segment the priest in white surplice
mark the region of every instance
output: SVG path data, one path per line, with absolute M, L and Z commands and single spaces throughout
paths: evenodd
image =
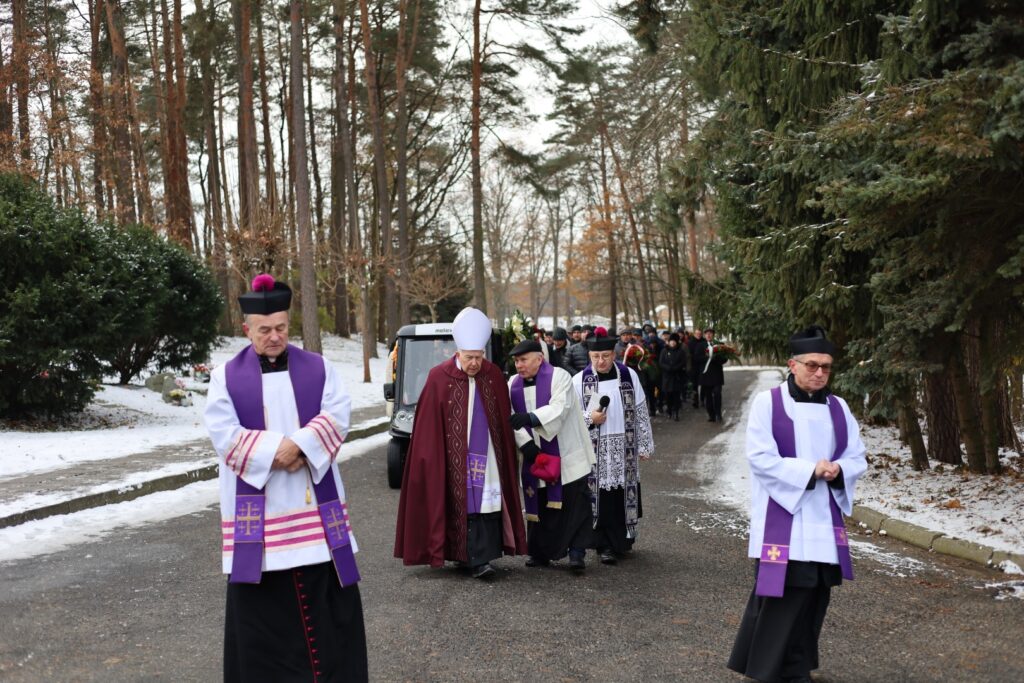
M 603 564 L 614 564 L 631 549 L 636 539 L 642 511 L 639 462 L 650 458 L 655 449 L 646 399 L 637 373 L 623 364 L 615 361 L 614 350 L 618 338 L 609 336 L 603 327 L 598 327 L 587 340 L 590 363 L 583 371 L 573 376 L 573 386 L 580 397 L 585 422 L 588 426 L 597 462 L 590 478 L 590 489 L 594 518 L 594 527 L 589 547 L 595 547 Z
M 349 427 L 350 398 L 332 365 L 325 358 L 287 344 L 291 289 L 266 274 L 253 280 L 253 290 L 238 298 L 245 317 L 244 330 L 252 343 L 212 375 L 204 419 L 219 459 L 223 572 L 228 574 L 224 655 L 224 681 L 367 680 L 367 658 L 361 601 L 344 489 L 335 460 Z
M 568 555 L 570 568 L 578 575 L 585 570 L 585 555 L 592 529 L 592 513 L 588 481 L 595 459 L 593 448 L 582 414 L 580 401 L 568 372 L 548 362 L 543 355 L 541 341 L 524 340 L 511 350 L 517 374 L 509 379 L 510 400 L 514 411 L 511 420 L 517 446 L 523 457 L 521 473 L 526 513 L 529 558 L 526 563 L 528 567 L 543 567 Z
M 790 338 L 789 378 L 782 385 L 755 397 L 746 432 L 746 451 L 752 474 L 752 493 L 749 556 L 755 559 L 755 587 L 748 601 L 728 664 L 729 668 L 760 681 L 810 681 L 810 672 L 819 667 L 818 641 L 833 586 L 853 577 L 849 549 L 842 516 L 852 511 L 855 484 L 866 469 L 865 450 L 856 421 L 844 400 L 830 394 L 827 386 L 836 350 L 821 328 L 815 325 Z

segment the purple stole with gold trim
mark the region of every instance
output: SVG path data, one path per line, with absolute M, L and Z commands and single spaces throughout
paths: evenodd
M 521 470 L 522 483 L 524 494 L 524 504 L 527 521 L 539 522 L 539 513 L 536 494 L 540 481 L 530 472 L 530 464 L 524 461 Z M 550 403 L 554 367 L 549 362 L 543 361 L 535 378 L 536 407 L 543 407 Z M 510 389 L 510 398 L 513 409 L 520 414 L 528 412 L 525 400 L 524 382 L 518 375 L 513 379 Z M 562 485 L 560 479 L 557 483 L 547 484 L 547 508 L 558 509 L 562 507 Z M 541 438 L 540 451 L 551 455 L 560 456 L 557 437 L 550 441 Z M 533 437 L 532 427 L 526 427 L 527 432 Z
M 762 597 L 782 597 L 784 593 L 786 570 L 788 563 L 793 516 L 774 500 L 769 498 L 766 515 L 764 534 L 755 594 Z M 794 421 L 785 413 L 781 386 L 771 389 L 772 407 L 772 433 L 781 457 L 796 457 L 795 430 Z M 852 563 L 842 514 L 834 497 L 830 491 L 829 496 L 831 516 L 837 549 L 837 554 L 843 578 L 853 580 Z M 838 400 L 830 396 L 827 401 L 836 441 L 831 461 L 837 460 L 846 449 L 848 442 L 846 418 Z
M 237 476 L 232 568 L 229 581 L 233 583 L 260 583 L 264 548 L 265 493 Z M 328 471 L 314 487 L 321 522 L 341 586 L 353 585 L 360 580 L 350 540 L 347 506 L 340 502 L 332 471 Z M 226 385 L 240 423 L 245 429 L 266 430 L 263 399 L 262 373 L 258 357 L 251 344 L 226 364 Z M 326 373 L 322 357 L 288 344 L 288 370 L 296 403 L 300 424 L 305 425 L 320 413 Z

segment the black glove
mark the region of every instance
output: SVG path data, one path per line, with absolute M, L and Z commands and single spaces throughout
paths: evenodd
M 531 440 L 520 447 L 520 451 L 523 453 L 524 461 L 528 464 L 532 464 L 537 456 L 540 452 L 540 450 L 536 443 Z
M 510 417 L 510 422 L 511 426 L 514 430 L 532 426 L 532 421 L 530 413 L 513 413 Z

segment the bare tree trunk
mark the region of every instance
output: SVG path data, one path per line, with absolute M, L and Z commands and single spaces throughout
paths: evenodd
M 916 393 L 911 388 L 904 392 L 898 408 L 898 417 L 900 429 L 904 436 L 904 440 L 911 450 L 913 468 L 918 471 L 923 471 L 929 469 L 927 453 L 921 431 L 915 406 L 917 402 Z
M 313 189 L 315 190 L 314 209 L 318 245 L 323 243 L 323 234 L 324 226 L 323 215 L 324 195 L 322 182 L 319 167 L 314 103 L 313 98 L 313 75 L 311 59 L 312 47 L 309 37 L 309 31 L 308 22 L 305 22 L 304 33 L 306 47 L 304 51 L 306 69 L 309 76 L 306 80 L 307 100 L 306 105 L 309 129 L 309 155 L 312 163 L 313 183 Z
M 239 100 L 237 116 L 238 162 L 239 226 L 242 231 L 256 237 L 259 196 L 258 185 L 259 180 L 256 149 L 253 92 L 253 76 L 250 33 L 252 14 L 252 0 L 233 0 L 238 60 L 238 86 Z
M 310 192 L 308 162 L 306 152 L 303 85 L 303 25 L 302 12 L 303 0 L 290 0 L 290 70 L 292 133 L 292 152 L 295 168 L 296 224 L 298 235 L 301 293 L 302 329 L 304 350 L 316 353 L 322 352 L 318 314 L 315 261 L 310 212 Z
M 387 177 L 387 168 L 376 56 L 373 51 L 367 0 L 359 0 L 367 91 L 367 101 L 373 139 L 377 205 L 378 209 L 380 238 L 383 266 L 378 269 L 384 284 L 384 295 L 387 308 L 387 317 L 382 321 L 385 328 L 397 325 L 397 301 L 395 297 L 394 277 L 387 272 L 394 267 L 392 248 L 390 194 Z
M 216 11 L 215 0 L 209 0 L 209 6 L 204 11 L 201 0 L 197 4 L 197 11 L 205 16 L 205 22 L 208 30 L 200 47 L 200 68 L 204 100 L 203 117 L 204 131 L 207 150 L 207 194 L 212 243 L 207 247 L 211 254 L 214 274 L 222 293 L 229 302 L 222 312 L 220 327 L 222 334 L 231 334 L 233 330 L 230 312 L 234 302 L 229 298 L 227 256 L 221 197 L 221 170 L 219 164 L 219 145 L 215 113 L 216 101 L 215 75 L 212 61 L 213 51 L 212 38 L 216 21 Z
M 688 203 L 683 208 L 683 215 L 687 238 L 689 270 L 697 276 L 700 272 L 698 256 L 697 225 L 696 214 L 692 204 Z M 688 120 L 688 110 L 684 99 L 684 105 L 680 114 L 680 134 L 682 147 L 685 154 L 688 150 L 690 139 Z M 686 184 L 692 184 L 692 179 L 687 179 Z
M 481 131 L 481 95 L 483 59 L 481 41 L 481 0 L 474 0 L 473 21 L 472 84 L 471 105 L 471 175 L 473 220 L 472 225 L 472 244 L 474 279 L 473 305 L 484 312 L 488 313 L 485 281 L 482 206 Z
M 960 442 L 960 435 L 957 410 L 951 376 L 951 367 L 947 371 L 925 375 L 925 408 L 928 431 L 927 453 L 930 458 L 939 462 L 958 466 L 963 464 Z
M 963 437 L 966 452 L 968 468 L 974 473 L 984 473 L 986 468 L 984 442 L 982 430 L 974 405 L 974 398 L 972 394 L 966 364 L 966 355 L 963 345 L 968 342 L 965 334 L 959 337 L 954 356 L 951 360 L 951 376 L 956 402 L 960 430 Z
M 4 163 L 11 158 L 14 147 L 14 121 L 13 106 L 9 96 L 9 90 L 7 86 L 12 80 L 13 64 L 9 62 L 5 63 L 3 59 L 4 51 L 0 42 L 0 87 L 0 126 L 0 163 Z M 92 5 L 90 1 L 89 6 L 90 19 L 93 13 Z M 0 35 L 0 40 L 4 36 Z
M 345 19 L 347 15 L 347 0 L 334 0 L 335 65 L 332 83 L 335 97 L 334 118 L 334 134 L 331 157 L 331 184 L 332 196 L 330 221 L 333 248 L 334 296 L 334 332 L 340 336 L 349 337 L 348 258 L 348 233 L 346 221 L 350 199 L 347 194 L 349 176 L 351 169 L 351 155 L 346 90 L 345 43 Z
M 167 231 L 170 238 L 187 248 L 192 248 L 192 223 L 190 191 L 188 180 L 187 153 L 184 124 L 184 99 L 183 48 L 181 44 L 181 13 L 180 0 L 174 0 L 173 18 L 169 15 L 166 0 L 161 0 L 166 110 L 165 148 L 168 154 L 164 183 Z
M 607 234 L 609 288 L 610 324 L 611 329 L 615 327 L 618 313 L 617 286 L 617 255 L 615 247 L 615 243 L 611 207 L 611 197 L 608 179 L 605 138 L 602 134 L 600 138 L 600 155 L 599 160 L 601 181 L 602 201 L 601 211 Z
M 262 4 L 257 8 L 256 17 L 256 43 L 258 66 L 264 161 L 264 172 L 266 180 L 266 200 L 267 210 L 271 217 L 276 216 L 279 211 L 274 147 L 270 126 L 270 113 L 267 83 L 267 66 L 263 30 L 263 17 Z
M 127 106 L 128 68 L 127 54 L 123 30 L 123 20 L 120 8 L 116 0 L 107 0 L 106 7 L 108 31 L 112 54 L 111 92 L 112 112 L 111 130 L 113 135 L 114 183 L 117 199 L 116 216 L 119 224 L 135 223 L 137 219 L 133 179 L 131 141 L 129 131 Z
M 12 15 L 13 33 L 11 67 L 14 77 L 18 116 L 18 127 L 20 150 L 20 156 L 26 162 L 31 161 L 31 147 L 29 113 L 29 91 L 30 87 L 29 66 L 29 53 L 28 36 L 25 0 L 12 0 Z
M 396 165 L 395 184 L 397 208 L 398 251 L 396 269 L 399 278 L 406 279 L 410 277 L 410 233 L 408 183 L 408 129 L 407 80 L 406 76 L 407 66 L 415 49 L 417 34 L 420 5 L 419 0 L 413 0 L 415 16 L 409 36 L 409 0 L 399 0 L 399 22 L 396 55 Z M 397 288 L 399 297 L 397 314 L 398 318 L 396 326 L 410 322 L 410 303 L 402 288 Z

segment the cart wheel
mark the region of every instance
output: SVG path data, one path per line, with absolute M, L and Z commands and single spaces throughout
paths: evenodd
M 389 444 L 387 454 L 387 474 L 389 487 L 392 489 L 400 489 L 403 475 L 405 457 L 407 445 L 404 440 L 392 438 Z

